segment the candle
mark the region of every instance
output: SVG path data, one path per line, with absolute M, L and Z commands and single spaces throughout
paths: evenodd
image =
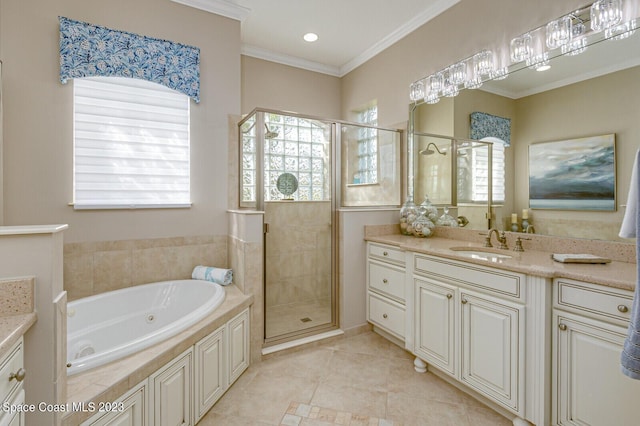
M 528 209 L 523 209 L 522 212 L 522 218 L 524 219 L 528 219 Z
M 512 213 L 511 218 L 511 223 L 515 224 L 516 223 L 518 222 L 517 215 L 516 213 Z

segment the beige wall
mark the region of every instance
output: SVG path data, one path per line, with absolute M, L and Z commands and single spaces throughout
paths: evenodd
M 226 217 L 228 162 L 228 114 L 240 114 L 240 22 L 164 0 L 115 0 L 104 2 L 77 0 L 0 0 L 0 48 L 3 63 L 4 119 L 4 225 L 55 223 L 67 223 L 71 226 L 64 236 L 66 242 L 143 239 L 166 237 L 228 234 Z M 201 49 L 201 100 L 200 104 L 191 103 L 191 182 L 193 207 L 187 209 L 128 210 L 110 211 L 75 211 L 68 205 L 72 200 L 72 83 L 63 85 L 59 82 L 58 35 L 58 15 L 113 28 L 197 46 Z
M 339 78 L 251 57 L 242 56 L 242 113 L 247 114 L 256 108 L 263 108 L 290 111 L 302 114 L 332 119 L 341 119 L 340 101 L 341 93 L 341 82 Z

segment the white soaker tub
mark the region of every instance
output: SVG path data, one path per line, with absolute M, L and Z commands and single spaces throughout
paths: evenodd
M 136 286 L 104 293 L 72 301 L 67 304 L 67 359 L 68 365 L 67 374 L 72 375 L 119 359 L 167 339 L 186 329 L 211 313 L 225 300 L 225 289 L 220 285 L 212 282 L 199 280 L 175 280 Z

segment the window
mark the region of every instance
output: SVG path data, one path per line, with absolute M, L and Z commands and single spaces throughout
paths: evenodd
M 475 144 L 474 148 L 461 151 L 458 161 L 459 179 L 458 197 L 460 202 L 488 202 L 488 179 L 489 175 L 488 168 L 488 148 L 483 145 Z M 501 140 L 490 137 L 480 139 L 486 142 L 493 142 L 492 147 L 493 155 L 492 182 L 493 186 L 492 193 L 492 203 L 503 203 L 505 198 L 505 145 Z
M 186 207 L 190 205 L 190 167 L 189 100 L 188 96 L 155 83 L 132 78 L 110 77 L 94 77 L 74 79 L 74 209 Z
M 378 179 L 378 133 L 376 129 L 363 127 L 358 130 L 358 161 L 357 174 L 354 183 L 376 183 Z M 373 126 L 377 126 L 377 105 L 374 105 L 358 112 L 357 120 L 361 123 Z
M 283 195 L 277 188 L 278 178 L 284 173 L 292 173 L 298 181 L 297 190 L 290 196 L 296 201 L 324 201 L 330 199 L 330 124 L 310 119 L 264 112 L 264 201 L 274 201 L 283 199 Z M 245 121 L 242 131 L 242 195 L 241 204 L 247 206 L 256 200 L 256 180 L 257 168 L 256 157 L 257 145 L 256 116 Z

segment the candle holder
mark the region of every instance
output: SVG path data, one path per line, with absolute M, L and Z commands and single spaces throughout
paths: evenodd
M 519 225 L 516 223 L 512 223 L 511 227 L 511 231 L 514 232 L 519 232 Z
M 526 233 L 529 226 L 530 225 L 528 219 L 523 219 L 521 224 L 522 230 L 522 231 Z

